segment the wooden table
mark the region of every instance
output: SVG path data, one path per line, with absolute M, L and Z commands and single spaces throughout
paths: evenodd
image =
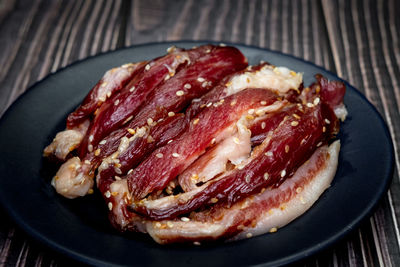
M 355 231 L 332 247 L 301 262 L 302 266 L 400 266 L 400 231 L 399 227 L 400 201 L 399 168 L 398 152 L 400 141 L 400 2 L 395 0 L 382 1 L 310 0 L 293 1 L 283 0 L 264 1 L 260 0 L 190 0 L 186 1 L 138 0 L 95 1 L 3 0 L 0 5 L 0 115 L 6 110 L 21 93 L 48 74 L 86 57 L 136 44 L 172 40 L 208 40 L 243 43 L 288 53 L 315 63 L 335 73 L 361 91 L 377 108 L 387 122 L 393 140 L 396 157 L 393 181 L 388 193 L 383 198 L 374 214 Z M 69 265 L 77 263 L 34 241 L 15 225 L 4 211 L 0 209 L 0 266 L 30 266 Z

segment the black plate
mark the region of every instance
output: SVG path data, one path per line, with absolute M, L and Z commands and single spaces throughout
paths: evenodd
M 72 65 L 38 82 L 12 105 L 0 122 L 0 201 L 11 216 L 26 232 L 54 249 L 86 263 L 101 265 L 149 265 L 160 266 L 170 262 L 177 266 L 186 265 L 227 266 L 264 264 L 269 265 L 278 265 L 292 262 L 308 256 L 332 244 L 355 228 L 361 220 L 369 215 L 387 189 L 392 177 L 393 167 L 393 150 L 390 136 L 383 120 L 374 107 L 355 89 L 348 84 L 345 99 L 349 115 L 341 130 L 340 137 L 342 145 L 337 173 L 332 185 L 308 212 L 276 233 L 230 243 L 196 247 L 170 246 L 161 246 L 141 234 L 124 236 L 111 229 L 106 218 L 106 208 L 98 194 L 75 200 L 66 200 L 56 194 L 49 182 L 56 171 L 55 166 L 49 165 L 42 157 L 42 150 L 52 139 L 58 131 L 63 130 L 66 117 L 79 103 L 106 70 L 124 63 L 148 59 L 163 54 L 170 45 L 188 47 L 201 44 L 197 42 L 148 44 L 128 48 L 90 58 Z M 287 66 L 297 71 L 304 72 L 305 84 L 310 84 L 315 73 L 321 73 L 331 79 L 340 79 L 325 70 L 310 63 L 284 54 L 248 46 L 236 45 L 248 58 L 252 65 L 264 60 L 279 66 Z

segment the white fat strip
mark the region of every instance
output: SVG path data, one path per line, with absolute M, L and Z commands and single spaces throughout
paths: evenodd
M 84 196 L 92 189 L 94 183 L 93 178 L 83 173 L 80 169 L 82 165 L 80 159 L 77 157 L 73 157 L 64 163 L 60 168 L 53 179 L 51 183 L 58 193 L 64 196 L 64 197 L 72 199 L 77 197 Z
M 134 70 L 135 65 L 141 64 L 139 63 L 136 64 L 130 63 L 117 68 L 113 68 L 113 69 L 107 71 L 104 75 L 102 79 L 102 82 L 99 87 L 96 98 L 97 101 L 106 102 L 104 101 L 108 98 L 107 97 L 111 96 L 113 89 L 130 76 Z
M 303 80 L 303 74 L 292 71 L 285 67 L 275 67 L 270 65 L 266 65 L 259 70 L 254 72 L 245 72 L 242 74 L 234 76 L 228 83 L 226 90 L 227 96 L 232 95 L 247 88 L 263 88 L 275 90 L 283 94 L 287 92 L 291 89 L 298 89 Z
M 53 140 L 51 144 L 47 146 L 44 150 L 44 156 L 49 157 L 47 156 L 53 155 L 57 158 L 64 161 L 69 153 L 79 146 L 87 130 L 90 123 L 88 119 L 81 124 L 77 127 L 59 132 Z

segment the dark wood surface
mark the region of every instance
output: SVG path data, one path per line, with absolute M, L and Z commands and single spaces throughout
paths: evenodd
M 398 152 L 400 141 L 400 2 L 395 0 L 382 1 L 310 0 L 293 1 L 283 0 L 264 1 L 260 0 L 185 0 L 173 1 L 151 0 L 118 0 L 114 1 L 98 0 L 55 1 L 47 0 L 0 0 L 0 115 L 4 112 L 20 94 L 46 75 L 80 59 L 108 51 L 137 44 L 170 40 L 211 40 L 225 42 L 234 42 L 268 48 L 297 56 L 330 70 L 356 87 L 374 104 L 387 122 L 393 140 L 396 157 L 394 175 L 392 185 L 372 216 L 364 221 L 359 228 L 330 248 L 299 263 L 300 266 L 400 266 L 400 232 L 399 225 L 400 203 L 399 168 Z M 4 211 L 0 209 L 0 266 L 21 266 L 76 265 L 76 262 L 38 243 L 17 227 Z

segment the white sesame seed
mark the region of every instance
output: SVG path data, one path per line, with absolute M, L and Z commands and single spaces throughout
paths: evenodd
M 89 142 L 92 142 L 94 138 L 93 134 L 92 136 L 91 134 L 89 137 Z
M 197 118 L 193 120 L 193 124 L 196 125 L 199 121 L 201 119 Z
M 203 82 L 206 80 L 204 78 L 200 77 L 198 77 L 197 80 L 199 82 Z
M 179 154 L 174 152 L 173 154 L 172 152 L 172 156 L 176 158 L 180 156 Z
M 314 99 L 313 103 L 314 105 L 318 105 L 320 101 L 320 97 L 319 99 L 318 97 Z
M 216 142 L 216 138 L 214 138 L 211 140 L 211 144 L 215 144 Z
M 168 221 L 167 224 L 168 227 L 171 228 L 173 227 L 173 223 L 170 221 Z
M 273 156 L 273 153 L 270 151 L 266 152 L 265 155 L 269 157 Z
M 264 129 L 265 129 L 266 125 L 266 123 L 264 122 L 261 123 L 261 128 Z
M 247 238 L 251 238 L 252 237 L 252 233 L 247 233 L 246 236 Z
M 233 143 L 240 144 L 240 142 L 239 138 L 236 137 L 232 140 L 235 142 Z
M 266 105 L 268 103 L 265 101 L 261 101 L 261 105 Z
M 206 106 L 206 107 L 210 107 L 212 104 L 212 102 L 209 102 Z
M 148 63 L 145 67 L 145 70 L 149 70 L 150 69 L 150 65 Z
M 280 175 L 281 175 L 282 178 L 286 176 L 286 170 L 282 170 Z
M 147 120 L 147 124 L 150 125 L 153 123 L 153 119 L 152 118 L 148 118 Z
M 127 174 L 129 175 L 130 174 L 133 172 L 133 169 L 130 169 Z
M 307 103 L 307 105 L 306 103 L 307 107 L 309 107 L 310 108 L 314 106 L 312 103 Z
M 161 153 L 157 153 L 156 156 L 158 158 L 163 158 L 163 154 Z
M 92 164 L 91 163 L 89 160 L 85 160 L 84 163 L 88 165 Z
M 114 103 L 114 105 L 118 105 L 120 101 L 118 98 Z
M 206 87 L 207 85 L 207 81 L 205 81 L 202 83 L 202 87 Z
M 275 227 L 272 228 L 268 231 L 271 233 L 277 232 L 277 228 Z
M 300 123 L 297 121 L 292 121 L 291 124 L 291 126 L 296 126 Z
M 191 85 L 187 83 L 187 84 L 184 85 L 184 88 L 189 89 L 191 88 Z
M 171 117 L 175 115 L 175 113 L 171 111 L 169 113 L 168 111 L 168 116 Z
M 91 152 L 93 151 L 93 145 L 89 144 L 91 145 L 88 145 L 88 151 Z
M 201 243 L 197 241 L 193 242 L 193 244 L 197 246 L 201 245 Z
M 264 173 L 264 179 L 267 180 L 269 179 L 269 175 L 266 171 L 266 173 Z
M 111 211 L 113 207 L 113 205 L 110 201 L 108 204 L 109 211 L 110 210 Z
M 132 86 L 129 91 L 132 92 L 135 90 L 135 86 Z
M 105 87 L 108 83 L 107 82 L 103 82 L 101 85 L 101 87 Z
M 249 109 L 248 112 L 248 114 L 254 114 L 255 110 L 253 109 Z
M 105 194 L 106 198 L 110 198 L 111 196 L 111 195 L 110 191 L 107 190 Z
M 187 222 L 191 220 L 187 217 L 181 217 L 180 219 L 182 220 L 180 221 Z
M 99 97 L 99 99 L 101 102 L 105 102 L 106 98 L 103 96 L 101 97 Z
M 167 144 L 171 143 L 173 140 L 172 139 L 168 141 Z
M 100 142 L 98 143 L 101 145 L 102 145 L 106 144 L 107 140 L 103 139 L 105 140 L 103 140 Z
M 330 124 L 330 121 L 327 119 L 324 120 L 326 124 Z
M 111 96 L 111 91 L 108 91 L 110 92 L 106 92 L 108 93 L 106 94 L 109 99 Z
M 285 145 L 285 152 L 288 153 L 290 148 L 289 149 L 289 145 Z
M 155 226 L 158 228 L 160 228 L 161 227 L 161 223 L 160 222 L 156 222 Z
M 176 92 L 176 95 L 179 96 L 183 96 L 184 95 L 184 91 L 180 90 Z

